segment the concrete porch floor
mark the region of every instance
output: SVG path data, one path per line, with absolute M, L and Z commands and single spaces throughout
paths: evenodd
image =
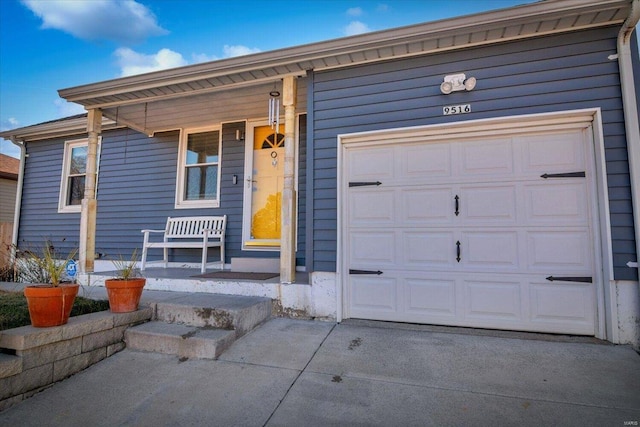
M 148 268 L 140 275 L 146 279 L 145 291 L 143 295 L 149 291 L 162 291 L 250 296 L 265 297 L 280 301 L 285 307 L 300 308 L 299 303 L 295 298 L 287 300 L 287 295 L 296 295 L 299 291 L 310 293 L 309 275 L 303 272 L 297 273 L 295 282 L 291 284 L 281 284 L 279 275 L 265 280 L 258 280 L 249 278 L 229 279 L 195 277 L 201 275 L 199 268 Z M 104 281 L 115 276 L 115 271 L 103 271 L 79 276 L 78 281 L 88 290 L 104 287 Z M 221 270 L 208 269 L 206 273 L 213 273 Z M 287 301 L 293 301 L 289 306 Z
M 183 268 L 171 267 L 167 268 L 157 267 L 148 267 L 142 272 L 138 272 L 140 276 L 144 277 L 151 280 L 168 279 L 191 280 L 203 282 L 220 281 L 234 281 L 236 280 L 218 279 L 213 279 L 194 277 L 201 275 L 199 268 Z M 295 284 L 309 284 L 309 275 L 305 272 L 296 272 Z M 114 271 L 103 271 L 90 274 L 96 277 L 112 277 L 117 273 Z M 266 283 L 280 283 L 280 276 L 278 275 L 275 277 L 259 281 Z M 231 272 L 231 269 L 220 270 L 213 268 L 208 268 L 206 273 L 212 273 L 220 271 L 224 271 Z M 249 279 L 236 279 L 242 281 L 252 281 Z

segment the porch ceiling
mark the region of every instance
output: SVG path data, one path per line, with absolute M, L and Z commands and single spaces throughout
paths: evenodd
M 132 103 L 102 108 L 104 116 L 114 121 L 119 125 L 124 125 L 149 135 L 157 132 L 182 128 L 195 128 L 209 126 L 216 123 L 246 119 L 267 117 L 269 92 L 273 90 L 275 83 L 278 90 L 282 90 L 280 82 L 275 82 L 268 84 L 240 87 L 223 91 L 205 93 L 187 94 L 180 97 L 144 101 L 144 103 Z M 297 94 L 296 113 L 306 112 L 306 78 L 300 78 L 296 80 L 298 87 Z
M 60 90 L 60 97 L 84 106 L 88 109 L 99 108 L 103 110 L 105 117 L 148 134 L 179 127 L 195 127 L 221 121 L 264 116 L 267 96 L 273 85 L 287 75 L 305 76 L 309 70 L 320 71 L 406 57 L 444 52 L 464 48 L 622 23 L 629 14 L 631 0 L 548 0 L 511 8 L 371 33 L 205 63 L 106 81 Z M 306 107 L 306 79 L 298 79 L 298 111 Z

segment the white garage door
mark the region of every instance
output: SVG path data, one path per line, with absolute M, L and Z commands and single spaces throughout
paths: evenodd
M 566 131 L 431 141 L 396 142 L 380 145 L 355 144 L 344 151 L 344 201 L 343 207 L 346 296 L 345 317 L 488 328 L 595 335 L 596 305 L 592 203 L 593 174 L 588 149 L 589 139 L 585 130 Z

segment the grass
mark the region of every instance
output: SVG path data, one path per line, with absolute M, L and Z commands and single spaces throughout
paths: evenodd
M 10 329 L 22 326 L 30 325 L 30 321 L 26 299 L 22 292 L 16 292 L 0 291 L 0 330 Z M 109 310 L 109 303 L 105 300 L 94 300 L 77 296 L 73 305 L 71 316 L 76 316 L 101 311 Z

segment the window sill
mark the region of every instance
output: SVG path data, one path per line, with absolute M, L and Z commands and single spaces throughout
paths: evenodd
M 183 202 L 175 204 L 175 209 L 190 209 L 211 208 L 219 208 L 220 206 L 219 201 L 208 201 L 206 202 Z
M 81 205 L 76 205 L 78 206 L 71 206 L 59 207 L 58 209 L 58 213 L 81 213 Z

